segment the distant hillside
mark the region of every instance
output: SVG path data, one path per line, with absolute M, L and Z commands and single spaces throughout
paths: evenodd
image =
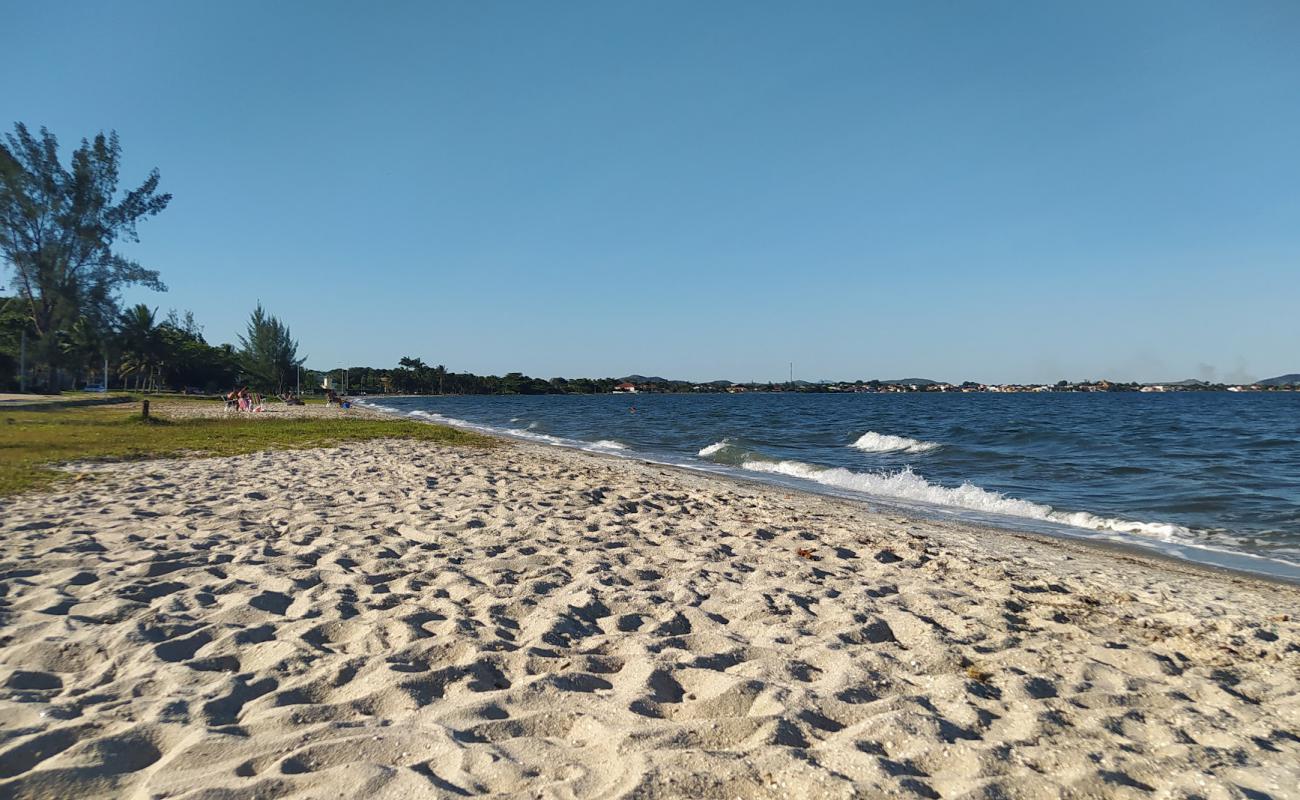
M 905 378 L 907 379 L 889 380 L 883 380 L 879 382 L 884 384 L 907 385 L 928 386 L 937 384 L 940 382 L 931 379 L 915 378 Z
M 1258 381 L 1256 383 L 1262 386 L 1285 386 L 1300 385 L 1300 373 L 1293 373 Z
M 637 384 L 670 383 L 674 382 L 662 377 L 635 375 L 636 374 L 617 379 L 621 381 Z

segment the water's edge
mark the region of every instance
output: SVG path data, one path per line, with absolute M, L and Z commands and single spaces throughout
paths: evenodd
M 361 399 L 355 403 L 372 411 L 405 420 L 444 425 L 541 448 L 549 446 L 625 462 L 634 461 L 697 476 L 705 476 L 754 486 L 794 491 L 850 504 L 873 514 L 891 514 L 918 521 L 954 524 L 973 530 L 986 530 L 1002 535 L 1028 537 L 1047 544 L 1080 546 L 1090 551 L 1152 560 L 1159 564 L 1203 570 L 1211 573 L 1300 587 L 1300 565 L 1256 555 L 1226 551 L 1217 548 L 1123 537 L 1093 535 L 1071 526 L 1012 517 L 1002 519 L 995 515 L 958 515 L 944 509 L 933 510 L 895 503 L 858 492 L 842 491 L 816 483 L 765 478 L 732 470 L 709 468 L 679 461 L 659 460 L 641 452 L 606 446 L 604 442 L 586 443 L 569 442 L 554 436 L 552 441 L 539 440 L 536 436 L 515 435 L 509 431 L 440 415 L 436 418 L 395 409 Z

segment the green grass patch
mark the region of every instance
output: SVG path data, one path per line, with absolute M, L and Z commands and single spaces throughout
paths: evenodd
M 301 449 L 383 438 L 423 441 L 448 445 L 487 447 L 498 443 L 496 439 L 444 426 L 401 420 L 387 420 L 346 417 L 335 419 L 265 419 L 246 416 L 208 419 L 163 419 L 152 415 L 147 421 L 140 417 L 138 404 L 133 404 L 13 411 L 0 410 L 0 497 L 40 488 L 72 477 L 55 466 L 72 461 L 101 461 L 151 458 L 237 455 L 263 450 Z

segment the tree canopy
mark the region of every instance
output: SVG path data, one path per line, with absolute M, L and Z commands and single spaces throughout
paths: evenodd
M 114 251 L 118 240 L 138 241 L 138 221 L 162 212 L 172 196 L 158 191 L 160 176 L 155 168 L 138 187 L 117 198 L 121 149 L 116 133 L 98 134 L 90 141 L 83 139 L 66 168 L 59 158 L 57 138 L 44 127 L 36 137 L 20 122 L 0 145 L 0 253 L 13 269 L 12 285 L 27 308 L 35 335 L 43 338 L 83 317 L 99 327 L 107 326 L 118 314 L 118 292 L 126 286 L 141 285 L 160 291 L 166 290 L 157 271 L 150 270 Z
M 249 383 L 259 389 L 281 393 L 292 384 L 297 369 L 306 360 L 297 356 L 298 343 L 292 338 L 289 328 L 273 315 L 268 314 L 259 301 L 250 318 L 246 334 L 239 337 L 240 341 L 239 361 Z

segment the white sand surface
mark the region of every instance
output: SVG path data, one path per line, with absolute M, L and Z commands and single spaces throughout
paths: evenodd
M 802 797 L 1300 797 L 1300 593 L 1294 588 L 1001 532 L 871 513 L 864 506 L 613 459 L 520 444 L 485 451 L 383 441 L 317 450 L 78 468 L 85 477 L 56 491 L 0 500 L 0 798 Z
M 236 410 L 226 410 L 223 400 L 171 400 L 166 398 L 151 401 L 151 412 L 170 419 L 209 418 L 218 418 L 270 420 L 283 419 L 392 418 L 375 410 L 357 406 L 344 409 L 340 407 L 316 403 L 305 405 L 289 405 L 279 400 L 269 399 L 263 404 L 263 410 L 243 412 Z

